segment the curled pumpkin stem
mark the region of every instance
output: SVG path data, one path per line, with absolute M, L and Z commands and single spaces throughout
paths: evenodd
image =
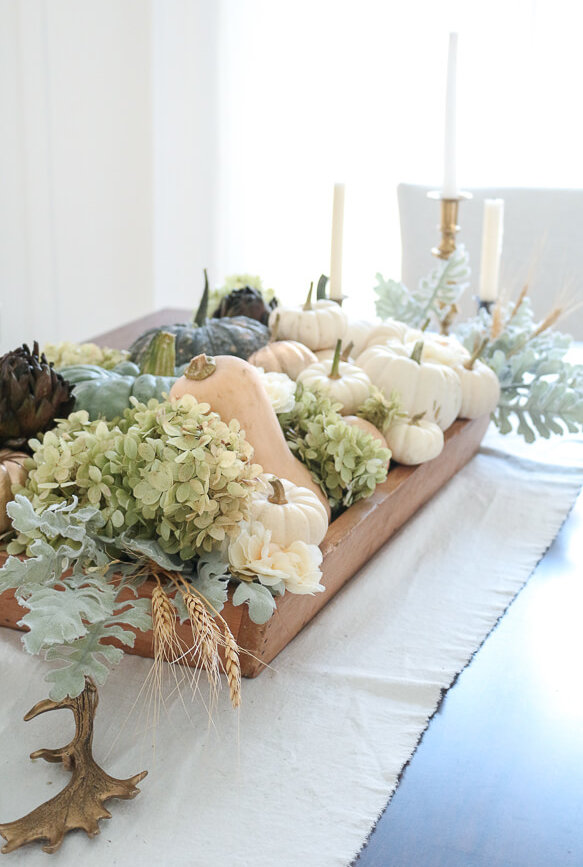
M 284 505 L 288 503 L 285 493 L 283 485 L 280 479 L 275 477 L 269 480 L 274 492 L 267 498 L 269 502 L 278 505 Z

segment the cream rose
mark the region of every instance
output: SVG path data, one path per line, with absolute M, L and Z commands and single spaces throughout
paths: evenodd
M 295 404 L 295 399 L 296 383 L 283 372 L 266 372 L 260 367 L 257 369 L 261 377 L 262 382 L 267 392 L 274 410 L 277 414 L 291 411 Z
M 228 549 L 229 563 L 234 571 L 243 577 L 256 578 L 265 586 L 274 586 L 283 581 L 287 591 L 298 594 L 311 594 L 326 589 L 320 584 L 322 555 L 318 546 L 296 541 L 285 548 L 271 541 L 271 532 L 258 522 L 251 524 L 242 523 L 239 535 L 230 542 Z

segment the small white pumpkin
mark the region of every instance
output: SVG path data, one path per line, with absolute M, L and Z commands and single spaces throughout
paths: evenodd
M 366 320 L 349 320 L 347 329 L 344 336 L 344 341 L 345 345 L 352 342 L 353 346 L 352 355 L 356 358 L 364 349 L 372 331 L 379 324 Z
M 491 368 L 479 360 L 474 360 L 471 366 L 458 366 L 454 369 L 460 379 L 462 390 L 462 401 L 459 416 L 468 419 L 473 419 L 492 412 L 498 404 L 500 397 L 500 384 L 497 376 Z
M 314 493 L 306 488 L 298 486 L 285 479 L 278 479 L 274 477 L 269 482 L 265 490 L 256 492 L 251 499 L 250 516 L 253 521 L 258 521 L 271 532 L 272 541 L 285 548 L 298 540 L 308 544 L 319 545 L 325 537 L 328 527 L 328 515 L 323 505 Z
M 402 407 L 409 416 L 422 416 L 428 421 L 436 422 L 442 430 L 446 430 L 458 416 L 462 399 L 462 389 L 459 377 L 451 367 L 431 362 L 423 362 L 419 360 L 422 349 L 422 343 L 418 341 L 411 356 L 402 354 L 405 350 L 400 346 L 372 346 L 358 358 L 358 362 L 374 384 L 389 398 L 394 389 L 400 396 Z
M 464 346 L 452 335 L 445 335 L 429 332 L 424 332 L 422 338 L 417 338 L 411 333 L 408 335 L 406 343 L 412 349 L 417 339 L 423 339 L 424 342 L 422 354 L 422 362 L 428 361 L 453 366 L 462 365 L 471 359 L 470 354 Z
M 411 329 L 406 323 L 391 319 L 387 319 L 380 324 L 372 327 L 367 336 L 365 341 L 361 344 L 360 352 L 353 352 L 356 359 L 369 347 L 379 345 L 383 345 L 389 340 L 395 340 L 403 343 L 407 338 L 407 336 Z
M 340 357 L 340 361 L 343 362 L 354 363 L 354 358 L 352 354 L 353 348 L 353 343 L 349 342 L 342 351 Z M 320 350 L 315 353 L 316 359 L 319 362 L 333 359 L 336 351 L 335 348 Z
M 313 287 L 312 283 L 306 303 L 302 306 L 288 307 L 279 307 L 272 311 L 269 318 L 269 327 L 273 329 L 278 315 L 279 319 L 278 334 L 280 338 L 299 341 L 314 351 L 335 346 L 337 340 L 343 338 L 347 327 L 348 318 L 340 305 L 333 301 L 323 299 L 312 302 L 311 297 Z
M 341 342 L 339 339 L 333 359 L 316 363 L 304 369 L 299 375 L 297 381 L 314 390 L 324 393 L 332 400 L 342 405 L 342 413 L 348 415 L 353 414 L 364 402 L 370 395 L 372 385 L 369 377 L 361 368 L 347 362 L 340 362 Z
M 441 429 L 437 424 L 421 419 L 412 420 L 398 420 L 389 425 L 384 431 L 384 435 L 392 454 L 392 458 L 399 463 L 406 465 L 416 465 L 433 459 L 439 455 L 443 449 L 444 443 L 444 437 Z

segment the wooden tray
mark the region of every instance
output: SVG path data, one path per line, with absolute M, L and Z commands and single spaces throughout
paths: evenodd
M 286 594 L 277 600 L 277 610 L 266 624 L 256 625 L 249 619 L 247 605 L 233 606 L 230 596 L 222 612 L 238 644 L 250 653 L 241 655 L 242 675 L 249 678 L 257 676 L 359 569 L 390 539 L 392 535 L 460 469 L 467 463 L 478 449 L 489 422 L 489 415 L 470 421 L 456 421 L 445 435 L 445 445 L 441 455 L 431 461 L 416 467 L 393 466 L 385 482 L 377 487 L 372 496 L 355 504 L 331 524 L 321 547 L 323 554 L 323 582 L 327 591 L 312 596 Z M 23 617 L 23 609 L 9 592 L 0 596 L 0 626 L 20 629 L 17 622 Z M 134 649 L 122 648 L 127 652 L 153 658 L 153 634 L 137 632 Z M 189 645 L 190 627 L 186 624 L 176 627 L 185 644 Z M 146 582 L 140 589 L 139 596 L 150 596 L 153 584 Z M 0 555 L 2 563 L 6 555 Z

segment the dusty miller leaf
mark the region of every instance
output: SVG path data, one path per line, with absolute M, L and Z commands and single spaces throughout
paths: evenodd
M 266 623 L 272 615 L 276 607 L 275 601 L 272 594 L 268 588 L 256 582 L 241 582 L 236 589 L 233 596 L 233 605 L 237 606 L 247 602 L 249 610 L 250 619 L 255 623 L 259 625 Z

